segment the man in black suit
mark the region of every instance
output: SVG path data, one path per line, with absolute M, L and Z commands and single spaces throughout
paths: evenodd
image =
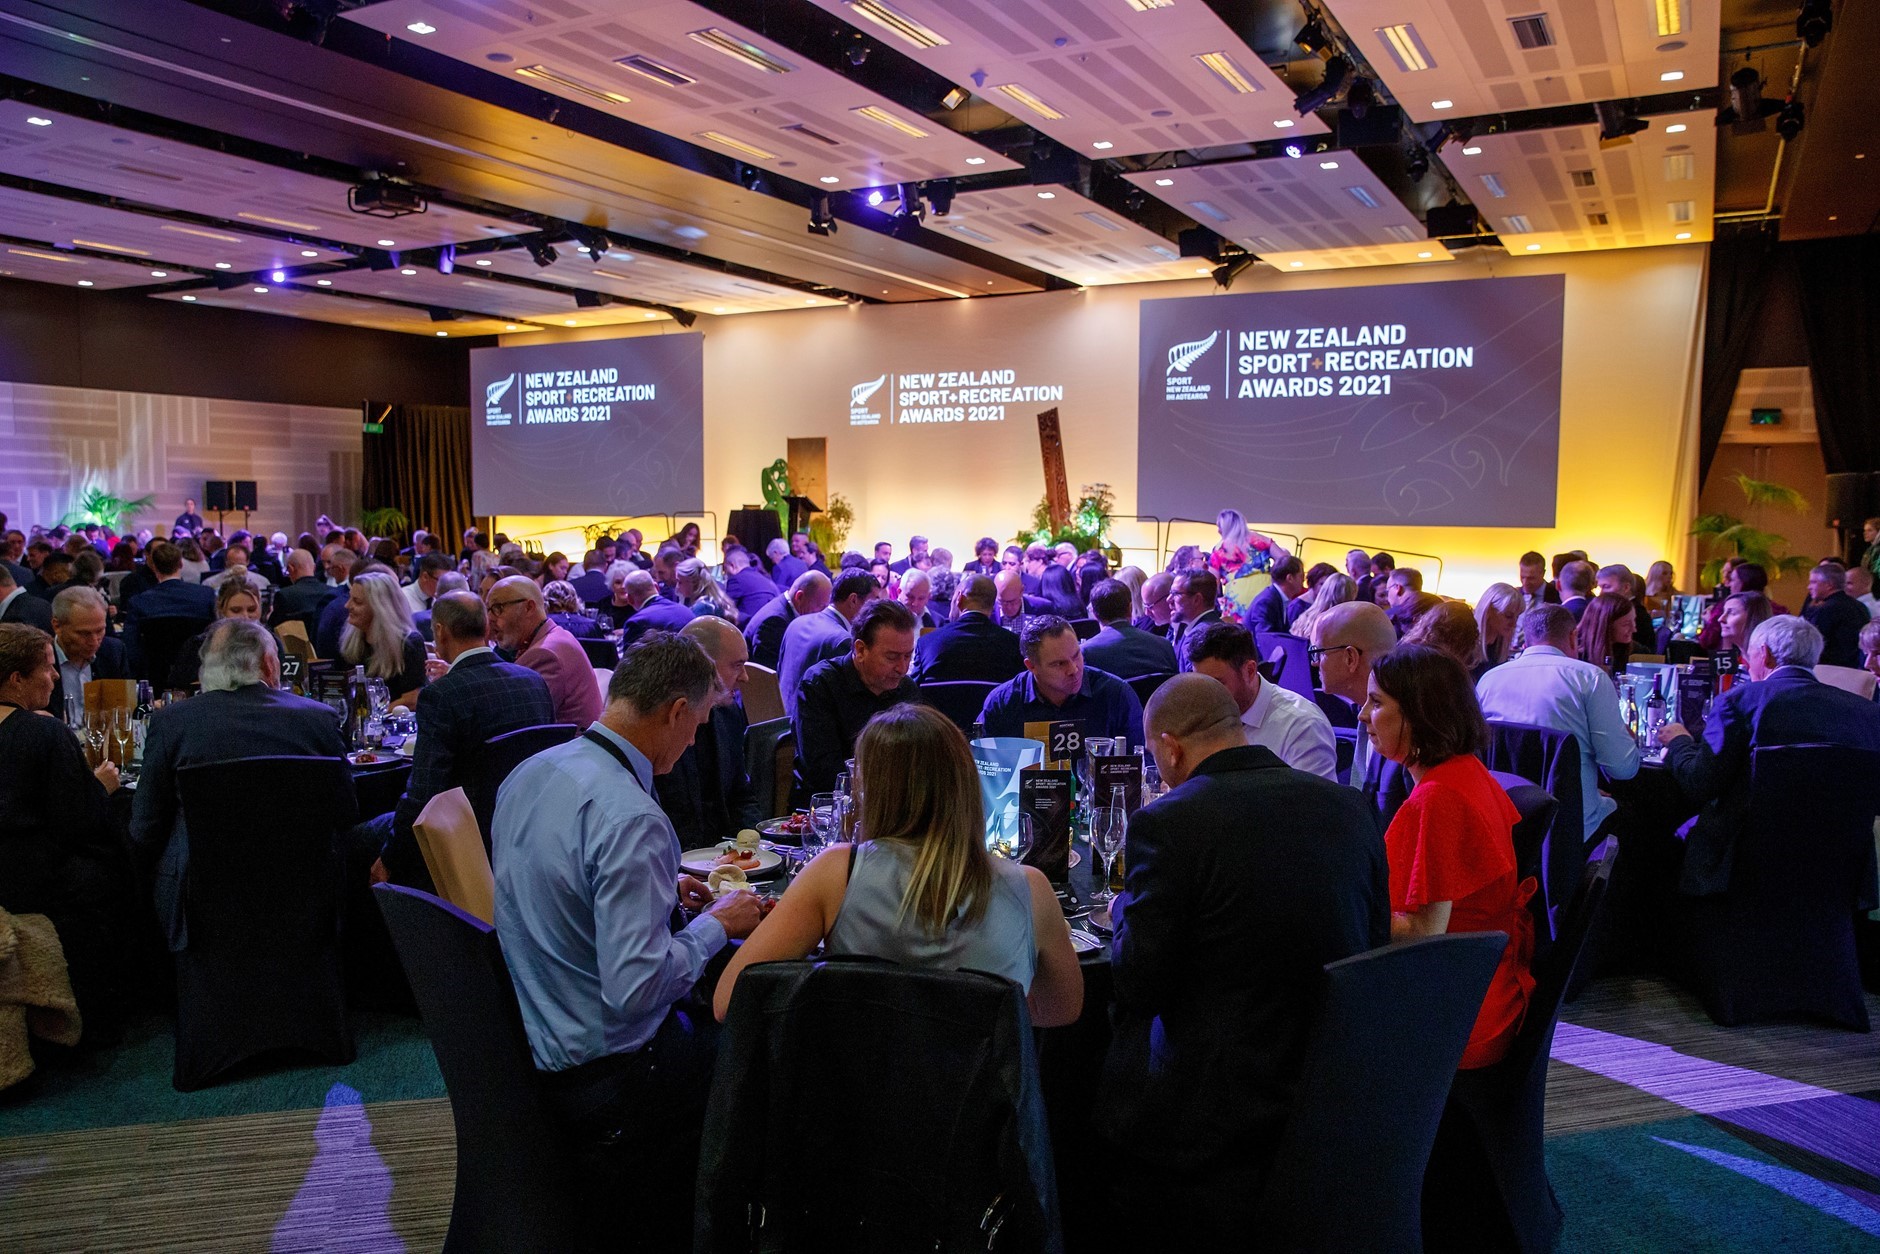
M 1287 630 L 1287 607 L 1303 594 L 1305 586 L 1305 568 L 1299 557 L 1290 554 L 1275 561 L 1270 570 L 1272 582 L 1255 596 L 1250 605 L 1246 625 L 1250 630 L 1282 633 Z
M 995 580 L 980 573 L 963 576 L 955 595 L 956 617 L 939 629 L 919 638 L 910 675 L 916 683 L 972 681 L 1002 684 L 1025 669 L 1017 635 L 994 623 L 992 616 L 996 599 Z
M 733 547 L 725 550 L 723 564 L 725 573 L 724 590 L 737 608 L 740 621 L 747 622 L 777 595 L 777 588 L 773 580 L 761 570 L 755 568 L 753 554 L 741 547 Z
M 314 558 L 306 550 L 297 548 L 289 552 L 286 561 L 286 572 L 291 582 L 274 596 L 270 625 L 277 626 L 289 619 L 299 621 L 306 627 L 309 640 L 316 633 L 320 612 L 336 594 L 316 573 Z
M 583 559 L 583 573 L 569 581 L 584 605 L 598 605 L 610 599 L 610 592 L 605 573 L 607 560 L 598 548 L 587 551 Z
M 391 881 L 433 892 L 432 883 L 413 833 L 413 823 L 434 795 L 468 783 L 484 742 L 503 733 L 556 722 L 554 704 L 545 680 L 533 670 L 501 661 L 488 644 L 488 623 L 484 605 L 474 594 L 461 590 L 437 596 L 430 611 L 438 658 L 449 668 L 417 693 L 417 745 L 408 781 L 393 813 L 369 818 L 355 829 L 355 845 L 366 854 L 377 850 Z
M 1824 562 L 1811 571 L 1808 580 L 1809 599 L 1802 616 L 1824 637 L 1820 660 L 1824 664 L 1847 667 L 1861 667 L 1862 657 L 1858 642 L 1861 631 L 1871 619 L 1866 607 L 1846 593 L 1846 569 L 1838 564 Z
M 62 550 L 53 550 L 45 555 L 33 580 L 28 586 L 29 592 L 49 603 L 56 594 L 72 580 L 73 557 Z
M 1204 569 L 1182 571 L 1175 576 L 1171 597 L 1173 607 L 1170 640 L 1179 659 L 1183 656 L 1182 641 L 1189 631 L 1202 624 L 1220 621 L 1222 616 L 1218 606 L 1220 588 L 1218 580 L 1212 572 Z
M 91 588 L 75 586 L 62 590 L 48 607 L 54 644 L 57 677 L 48 710 L 56 716 L 64 718 L 67 695 L 83 698 L 84 684 L 96 679 L 123 679 L 131 677 L 124 644 L 106 635 L 107 608 L 103 595 Z
M 1576 559 L 1568 562 L 1563 566 L 1556 582 L 1559 603 L 1572 614 L 1576 624 L 1587 607 L 1594 592 L 1597 570 L 1588 562 Z
M 131 839 L 141 864 L 154 875 L 154 901 L 171 951 L 187 948 L 188 936 L 182 893 L 188 862 L 188 840 L 177 790 L 177 772 L 183 768 L 257 756 L 343 757 L 345 750 L 336 714 L 326 705 L 278 689 L 280 665 L 271 636 L 260 623 L 234 618 L 217 621 L 202 649 L 202 694 L 157 710 L 150 720 L 142 770 L 132 812 Z M 355 803 L 349 792 L 340 802 L 347 822 Z
M 827 607 L 832 593 L 832 584 L 828 577 L 820 572 L 805 571 L 783 592 L 779 593 L 746 622 L 744 634 L 750 662 L 774 671 L 779 668 L 783 637 L 791 621 L 798 617 L 817 614 Z
M 1354 791 L 1285 766 L 1268 748 L 1247 745 L 1238 707 L 1223 686 L 1204 675 L 1173 677 L 1152 696 L 1145 718 L 1146 737 L 1170 792 L 1132 815 L 1126 836 L 1126 888 L 1111 905 L 1115 1029 L 1098 1117 L 1121 1167 L 1112 1177 L 1116 1214 L 1131 1235 L 1146 1235 L 1179 1213 L 1194 1249 L 1245 1243 L 1244 1213 L 1220 1199 L 1258 1197 L 1290 1108 L 1324 965 L 1389 942 L 1388 868 L 1381 833 Z
M 693 616 L 689 608 L 662 595 L 653 572 L 633 570 L 624 578 L 623 587 L 632 611 L 624 624 L 621 644 L 622 652 L 648 632 L 654 630 L 673 632 L 680 631 L 691 622 Z
M 916 565 L 916 559 L 929 556 L 929 542 L 927 537 L 915 535 L 909 539 L 909 555 L 890 564 L 890 571 L 897 575 L 904 574 Z
M 0 564 L 0 623 L 21 623 L 49 633 L 52 629 L 51 609 L 49 603 L 32 595 L 17 580 L 10 564 Z
M 1126 680 L 1153 674 L 1174 674 L 1178 668 L 1175 649 L 1166 638 L 1132 626 L 1129 621 L 1131 605 L 1128 587 L 1115 579 L 1105 579 L 1094 585 L 1089 600 L 1089 615 L 1102 625 L 1097 634 L 1084 642 L 1083 651 L 1087 664 Z
M 1734 849 L 1748 810 L 1753 750 L 1781 745 L 1834 744 L 1880 751 L 1880 705 L 1818 680 L 1813 673 L 1823 647 L 1821 632 L 1800 617 L 1780 614 L 1756 626 L 1742 654 L 1752 682 L 1735 686 L 1718 701 L 1700 742 L 1676 722 L 1659 729 L 1659 742 L 1667 747 L 1667 765 L 1686 796 L 1703 807 L 1684 840 L 1677 880 L 1678 891 L 1700 897 L 1728 890 Z
M 682 850 L 703 848 L 731 838 L 767 817 L 758 812 L 757 798 L 745 768 L 744 743 L 748 722 L 737 699 L 745 680 L 748 655 L 744 638 L 732 624 L 713 615 L 696 619 L 680 633 L 695 640 L 711 659 L 719 677 L 710 714 L 668 773 L 654 777 L 658 802 L 671 821 Z
M 1364 705 L 1372 663 L 1394 650 L 1399 640 L 1389 617 L 1373 602 L 1351 601 L 1331 608 L 1314 622 L 1314 641 L 1308 655 L 1319 668 L 1322 690 L 1350 702 L 1354 712 Z M 1382 832 L 1408 794 L 1410 783 L 1403 767 L 1371 748 L 1367 722 L 1357 719 L 1352 764 L 1340 781 L 1357 790 L 1374 812 Z
M 183 639 L 203 629 L 215 618 L 215 590 L 200 584 L 191 584 L 182 578 L 182 555 L 176 546 L 166 541 L 156 541 L 148 549 L 146 563 L 158 586 L 131 598 L 124 613 L 124 639 L 134 673 L 145 673 L 141 638 L 147 624 L 159 621 L 176 621 Z M 184 623 L 197 624 L 192 630 L 181 630 Z
M 916 630 L 914 616 L 899 602 L 871 599 L 860 610 L 853 624 L 852 651 L 846 656 L 818 662 L 805 673 L 793 713 L 796 749 L 794 805 L 807 805 L 812 794 L 832 789 L 845 760 L 853 756 L 856 738 L 873 715 L 900 703 L 918 700 L 918 689 L 907 677 L 915 648 Z

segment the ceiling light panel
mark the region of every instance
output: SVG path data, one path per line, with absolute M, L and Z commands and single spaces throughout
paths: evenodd
M 1693 114 L 1648 116 L 1649 126 L 1631 137 L 1632 143 L 1601 149 L 1596 125 L 1479 136 L 1472 142 L 1484 151 L 1469 164 L 1493 166 L 1506 194 L 1502 197 L 1477 196 L 1476 203 L 1490 229 L 1502 235 L 1504 248 L 1513 255 L 1527 255 L 1532 243 L 1543 253 L 1666 245 L 1710 239 L 1716 174 L 1716 145 L 1709 142 L 1691 142 L 1692 132 L 1667 133 L 1666 126 Z
M 0 186 L 0 234 L 52 244 L 67 244 L 203 270 L 212 269 L 217 261 L 229 261 L 234 271 L 251 271 L 311 263 L 300 245 L 183 223 L 168 223 L 157 217 Z M 350 255 L 320 248 L 317 259 L 340 260 Z
M 433 322 L 425 309 L 410 309 L 369 300 L 276 286 L 263 296 L 245 285 L 229 291 L 206 289 L 191 292 L 189 304 L 296 318 L 435 338 L 438 330 L 448 330 L 450 338 L 501 334 L 514 319 L 473 318 L 443 323 Z M 181 302 L 181 293 L 151 293 L 156 299 Z M 527 323 L 519 323 L 526 330 L 538 329 Z
M 1272 140 L 1279 121 L 1297 120 L 1289 135 L 1323 134 L 1327 128 L 1314 116 L 1298 120 L 1292 110 L 1293 93 L 1203 0 L 1082 3 L 1075 0 L 891 0 L 897 11 L 946 38 L 946 43 L 921 49 L 890 38 L 889 44 L 951 82 L 984 84 L 975 93 L 1073 150 L 1120 156 Z M 851 0 L 811 0 L 832 15 L 867 30 L 868 22 L 855 22 Z
M 1482 5 L 1478 0 L 1336 0 L 1335 16 L 1413 121 L 1428 122 L 1660 94 L 1668 81 L 1695 90 L 1718 83 L 1721 0 L 1562 0 L 1557 4 Z M 1675 40 L 1659 32 L 1675 22 Z M 1439 99 L 1452 102 L 1449 108 L 1434 108 Z M 1666 73 L 1682 74 L 1682 79 L 1664 79 Z
M 531 14 L 507 0 L 385 0 L 347 12 L 347 19 L 397 37 L 410 20 L 426 20 L 440 28 L 423 45 L 484 71 L 532 77 L 522 72 L 539 66 L 565 83 L 536 79 L 530 85 L 782 176 L 808 181 L 830 174 L 849 188 L 1020 168 L 1017 163 L 858 84 L 690 0 L 610 0 L 609 4 L 536 7 Z M 940 38 L 953 39 L 958 18 L 915 12 L 900 0 L 882 0 L 870 10 L 887 21 L 896 13 Z M 860 4 L 835 3 L 841 20 L 853 22 L 910 55 L 927 55 L 860 16 Z
M 1431 261 L 1450 257 L 1445 248 L 1426 239 L 1423 225 L 1360 160 L 1318 162 L 1280 157 L 1140 172 L 1125 176 L 1131 183 L 1234 242 L 1284 270 L 1312 270 Z M 1431 258 L 1417 258 L 1424 250 L 1436 254 Z
M 800 308 L 805 297 L 804 291 L 624 249 L 609 250 L 597 264 L 577 251 L 562 249 L 558 260 L 550 267 L 538 267 L 523 248 L 489 254 L 490 272 L 593 291 L 630 299 L 706 312 L 741 313 Z
M 959 192 L 948 218 L 927 220 L 929 229 L 943 227 L 980 248 L 1086 286 L 1194 278 L 1195 260 L 1181 258 L 1172 241 L 1065 188 L 1058 188 L 1053 201 L 1039 201 L 1028 187 Z
M 418 248 L 528 232 L 534 228 L 433 204 L 427 213 L 392 221 L 350 213 L 346 206 L 347 184 L 221 152 L 126 131 L 98 121 L 28 107 L 19 101 L 0 101 L 0 172 L 225 221 L 269 225 L 276 222 L 303 223 L 316 238 L 366 246 L 389 234 L 403 247 Z M 33 114 L 55 117 L 57 125 L 38 129 L 24 120 Z M 227 233 L 242 237 L 238 227 Z
M 75 287 L 82 283 L 93 290 L 161 285 L 171 280 L 152 279 L 149 264 L 136 264 L 133 260 L 113 261 L 64 253 L 29 239 L 0 239 L 0 277 Z

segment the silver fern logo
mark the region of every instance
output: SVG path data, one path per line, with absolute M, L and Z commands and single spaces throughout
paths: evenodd
M 485 413 L 487 426 L 510 426 L 514 418 L 513 413 L 503 407 L 503 401 L 517 381 L 518 373 L 512 374 L 486 387 Z
M 851 426 L 869 426 L 880 425 L 882 414 L 869 408 L 869 402 L 886 383 L 888 377 L 885 372 L 875 380 L 854 385 L 851 389 L 851 400 L 849 418 Z
M 1193 364 L 1208 352 L 1219 339 L 1219 330 L 1213 332 L 1205 339 L 1176 345 L 1168 350 L 1166 375 L 1187 374 Z

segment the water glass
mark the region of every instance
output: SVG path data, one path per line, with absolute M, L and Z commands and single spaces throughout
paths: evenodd
M 1091 815 L 1091 850 L 1101 862 L 1101 875 L 1094 896 L 1097 901 L 1109 901 L 1113 895 L 1109 885 L 1115 858 L 1122 849 L 1127 826 L 1127 816 L 1123 805 L 1115 803 L 1093 809 Z
M 810 831 L 803 837 L 802 844 L 805 860 L 812 858 L 829 845 L 840 840 L 840 793 L 814 793 L 810 800 Z
M 374 678 L 367 681 L 367 691 L 372 713 L 377 716 L 383 716 L 390 704 L 389 690 L 386 681 L 381 678 Z

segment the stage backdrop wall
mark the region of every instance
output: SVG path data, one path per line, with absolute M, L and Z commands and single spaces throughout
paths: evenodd
M 202 501 L 205 479 L 257 480 L 259 509 L 249 519 L 256 532 L 287 531 L 291 537 L 323 512 L 337 519 L 353 518 L 360 504 L 362 417 L 359 408 L 319 407 L 0 382 L 0 447 L 5 449 L 5 469 L 0 472 L 0 510 L 21 530 L 34 523 L 56 524 L 91 486 L 128 499 L 154 495 L 153 507 L 134 518 L 132 526 L 168 527 L 187 496 Z M 241 513 L 226 516 L 230 528 L 240 525 Z
M 829 487 L 855 504 L 851 548 L 889 538 L 898 550 L 918 531 L 965 560 L 981 534 L 1006 539 L 1028 520 L 1043 491 L 1035 413 L 1059 409 L 1070 488 L 1097 481 L 1111 485 L 1121 514 L 1136 513 L 1138 308 L 1146 300 L 1207 295 L 1213 286 L 1199 280 L 976 300 L 748 315 L 700 321 L 705 338 L 705 505 L 720 516 L 759 497 L 759 475 L 794 436 L 827 438 Z M 1313 561 L 1349 544 L 1440 554 L 1446 559 L 1440 591 L 1472 598 L 1489 582 L 1511 578 L 1520 551 L 1586 547 L 1601 560 L 1643 566 L 1669 555 L 1684 572 L 1696 489 L 1695 371 L 1705 259 L 1701 245 L 1516 259 L 1479 250 L 1451 263 L 1288 276 L 1262 271 L 1243 276 L 1234 290 L 1286 292 L 1525 275 L 1565 275 L 1558 488 L 1555 527 L 1295 526 L 1286 518 L 1255 519 L 1255 524 L 1323 539 L 1306 550 Z M 500 524 L 512 534 L 539 533 L 572 552 L 572 519 L 504 517 Z M 898 421 L 910 414 L 931 418 L 936 407 L 965 409 L 960 421 Z M 507 343 L 541 343 L 544 336 L 504 337 Z M 603 338 L 599 329 L 556 338 Z

